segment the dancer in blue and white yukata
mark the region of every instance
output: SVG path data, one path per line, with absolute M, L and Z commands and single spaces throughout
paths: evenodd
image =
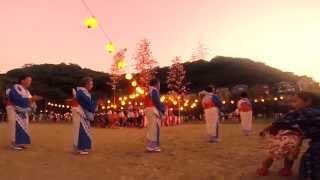
M 165 110 L 165 106 L 161 103 L 159 89 L 160 91 L 160 81 L 156 79 L 152 79 L 150 82 L 149 92 L 145 99 L 145 113 L 147 121 L 147 133 L 146 137 L 147 139 L 147 151 L 152 152 L 159 152 L 161 151 L 160 146 L 160 132 L 161 122 L 164 115 Z
M 90 92 L 93 87 L 93 79 L 89 77 L 86 77 L 81 80 L 80 86 L 74 89 L 73 88 L 73 93 L 74 97 L 72 103 L 72 109 L 74 140 L 74 148 L 78 154 L 83 155 L 88 155 L 92 147 L 92 138 L 90 132 L 90 122 L 94 120 L 94 114 L 97 109 L 97 103 L 91 96 Z
M 31 104 L 43 98 L 39 96 L 31 96 L 31 95 L 28 89 L 31 85 L 33 79 L 29 76 L 21 76 L 18 83 L 14 85 L 6 91 L 7 100 L 6 105 L 7 116 L 9 125 L 10 140 L 12 144 L 12 148 L 15 150 L 22 150 L 26 149 L 26 146 L 31 144 L 31 140 L 29 132 L 29 113 L 31 109 Z

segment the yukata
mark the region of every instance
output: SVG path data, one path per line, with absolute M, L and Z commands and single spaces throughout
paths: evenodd
M 245 135 L 249 135 L 252 131 L 252 105 L 249 99 L 245 98 L 243 98 L 239 100 L 237 106 L 239 112 L 241 124 L 243 132 Z
M 275 161 L 275 160 L 279 160 L 285 158 L 292 160 L 295 160 L 298 156 L 302 140 L 302 137 L 300 133 L 290 130 L 281 130 L 275 135 L 271 135 L 269 138 L 268 152 L 271 158 Z
M 219 126 L 220 112 L 220 108 L 222 105 L 221 101 L 218 96 L 217 96 L 212 93 L 204 92 L 204 96 L 202 100 L 202 105 L 204 110 L 204 114 L 206 125 L 206 130 L 209 137 L 209 141 L 218 141 L 219 139 Z
M 289 113 L 283 117 L 275 121 L 272 125 L 273 126 L 285 125 L 286 126 L 298 126 L 303 134 L 304 138 L 311 140 L 309 144 L 309 148 L 304 154 L 301 160 L 299 172 L 299 180 L 320 180 L 320 108 L 309 108 L 305 108 Z
M 73 134 L 74 134 L 73 138 L 74 140 L 73 145 L 75 149 L 75 150 L 82 151 L 89 151 L 92 147 L 92 139 L 90 131 L 90 122 L 94 120 L 94 114 L 97 110 L 97 106 L 96 101 L 93 100 L 88 90 L 82 87 L 78 87 L 73 90 L 74 99 L 73 97 L 72 107 L 73 129 Z
M 147 125 L 146 131 L 147 131 L 146 135 L 147 143 L 147 149 L 155 149 L 160 147 L 160 131 L 161 123 L 163 116 L 165 112 L 165 107 L 162 103 L 161 104 L 159 91 L 154 87 L 150 87 L 149 90 L 149 94 L 146 96 L 145 101 L 145 113 L 147 121 Z
M 29 113 L 31 109 L 30 107 L 30 103 L 29 99 L 32 97 L 29 91 L 19 84 L 15 84 L 14 86 L 6 91 L 6 95 L 8 100 L 6 104 L 6 108 L 8 121 L 9 123 L 10 140 L 14 146 L 21 146 L 31 144 L 31 140 L 29 132 Z

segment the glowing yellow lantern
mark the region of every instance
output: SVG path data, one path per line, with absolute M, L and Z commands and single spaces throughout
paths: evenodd
M 125 96 L 123 99 L 126 101 L 128 98 Z
M 135 95 L 133 94 L 134 95 L 130 95 L 129 98 L 131 99 L 135 99 Z
M 144 103 L 140 102 L 140 106 L 143 106 L 143 104 Z
M 116 50 L 116 49 L 115 45 L 111 42 L 107 43 L 107 44 L 105 48 L 108 53 L 113 54 Z
M 102 106 L 102 110 L 103 110 L 107 107 L 104 106 Z
M 136 91 L 140 94 L 144 94 L 144 90 L 140 87 L 136 87 Z
M 273 99 L 276 101 L 278 101 L 278 98 L 276 97 Z
M 87 28 L 96 28 L 98 26 L 98 22 L 96 18 L 92 17 L 88 17 L 90 18 L 85 19 L 84 24 Z
M 133 78 L 132 74 L 128 73 L 125 75 L 125 77 L 127 80 L 131 80 Z
M 196 103 L 199 102 L 197 99 L 195 101 Z
M 174 101 L 173 104 L 176 105 L 177 105 L 177 101 Z
M 281 95 L 280 100 L 283 100 L 285 98 L 282 96 Z
M 123 106 L 127 103 L 124 101 L 122 101 L 121 104 Z
M 117 64 L 117 68 L 120 69 L 121 69 L 125 68 L 126 64 L 124 60 L 120 60 Z
M 136 81 L 132 81 L 131 85 L 134 87 L 138 86 L 137 85 L 137 82 Z
M 263 99 L 261 99 L 261 102 L 265 102 L 265 100 Z
M 180 110 L 183 111 L 184 109 L 185 108 L 181 107 Z
M 122 97 L 119 97 L 119 101 L 122 101 Z
M 162 96 L 160 100 L 162 102 L 166 101 L 165 100 L 165 96 Z
M 107 103 L 110 104 L 111 102 L 112 101 L 108 100 Z

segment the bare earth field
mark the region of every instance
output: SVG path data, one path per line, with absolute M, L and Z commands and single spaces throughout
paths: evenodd
M 21 152 L 12 151 L 8 146 L 8 132 L 6 123 L 0 123 L 0 180 L 101 180 L 108 180 L 113 179 L 126 180 L 135 179 L 139 180 L 148 179 L 156 180 L 160 179 L 167 180 L 186 180 L 190 179 L 195 180 L 234 180 L 238 179 L 245 180 L 295 180 L 297 175 L 298 163 L 295 164 L 295 173 L 294 177 L 288 178 L 278 177 L 277 172 L 281 167 L 282 162 L 276 162 L 269 177 L 255 177 L 255 170 L 265 156 L 264 148 L 265 139 L 261 138 L 256 135 L 249 137 L 244 137 L 241 132 L 239 124 L 222 124 L 222 141 L 218 144 L 210 144 L 206 142 L 206 138 L 204 130 L 204 124 L 189 124 L 177 127 L 172 127 L 162 128 L 161 137 L 163 152 L 156 154 L 146 153 L 144 147 L 144 129 L 123 128 L 117 129 L 105 129 L 93 128 L 92 132 L 94 139 L 94 145 L 92 153 L 88 156 L 80 156 L 72 154 L 72 128 L 71 124 L 31 124 L 32 145 L 28 150 Z M 266 123 L 258 123 L 254 125 L 256 134 L 261 129 L 266 126 Z

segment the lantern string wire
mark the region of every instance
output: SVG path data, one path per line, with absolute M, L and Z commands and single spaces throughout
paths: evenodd
M 85 0 L 81 0 L 81 2 L 84 7 L 92 17 L 96 18 L 96 17 L 91 8 L 90 8 Z M 112 42 L 111 38 L 110 37 L 106 31 L 105 30 L 99 22 L 98 25 L 98 26 L 100 30 L 106 39 L 110 42 Z

